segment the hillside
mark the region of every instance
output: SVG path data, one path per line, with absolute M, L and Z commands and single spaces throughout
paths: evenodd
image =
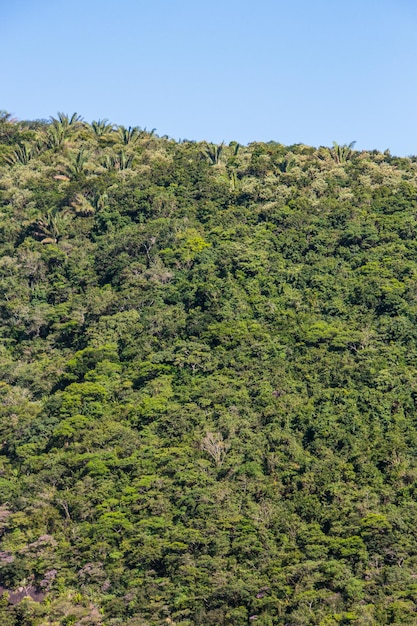
M 0 533 L 0 623 L 4 626 L 78 625 L 177 626 L 379 626 L 417 622 L 417 160 L 335 144 L 332 148 L 266 143 L 218 145 L 172 140 L 141 129 L 112 126 L 105 120 L 86 124 L 76 115 L 19 124 L 4 113 L 0 116 L 0 304 L 1 308 Z

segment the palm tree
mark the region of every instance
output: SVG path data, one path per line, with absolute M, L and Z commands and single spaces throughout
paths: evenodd
M 18 128 L 16 123 L 17 121 L 11 114 L 4 110 L 0 110 L 0 141 L 4 142 L 12 142 Z
M 337 164 L 345 163 L 347 161 L 351 158 L 353 153 L 353 149 L 357 141 L 354 141 L 349 144 L 345 144 L 341 145 L 334 141 L 332 150 L 330 148 L 330 154 Z
M 92 122 L 91 125 L 93 132 L 97 137 L 102 137 L 107 135 L 113 132 L 114 128 L 113 124 L 109 123 L 108 119 L 104 119 L 102 120 L 101 119 Z
M 220 145 L 211 144 L 207 144 L 202 154 L 207 157 L 211 165 L 215 165 L 219 164 L 220 160 L 224 147 L 224 143 L 223 141 Z
M 69 169 L 72 174 L 77 177 L 84 173 L 86 163 L 88 162 L 89 153 L 83 146 L 76 155 L 72 154 L 70 158 Z
M 71 117 L 59 111 L 56 118 L 50 117 L 51 122 L 46 132 L 46 137 L 45 142 L 49 149 L 50 148 L 55 149 L 63 146 L 65 142 L 69 139 L 70 135 L 79 130 L 84 126 L 81 116 L 74 112 Z
M 29 146 L 25 143 L 17 145 L 16 149 L 14 150 L 12 154 L 5 156 L 5 160 L 9 165 L 13 165 L 19 163 L 25 165 L 39 152 L 37 145 L 33 146 Z
M 29 227 L 35 237 L 45 244 L 51 243 L 55 243 L 64 236 L 64 232 L 67 225 L 71 219 L 71 216 L 68 210 L 59 210 L 57 207 L 52 209 L 48 210 L 46 214 L 35 217 L 25 222 L 25 225 Z
M 130 154 L 128 155 L 124 150 L 120 150 L 118 154 L 106 155 L 104 160 L 102 163 L 103 167 L 109 170 L 125 170 L 131 167 L 134 159 L 134 155 Z
M 16 122 L 16 119 L 12 117 L 11 113 L 10 113 L 5 110 L 0 110 L 0 123 L 12 123 Z
M 68 140 L 68 133 L 60 124 L 54 124 L 50 125 L 45 134 L 44 138 L 44 142 L 47 148 L 54 150 L 63 146 Z
M 134 143 L 138 140 L 141 135 L 142 131 L 139 127 L 129 127 L 127 128 L 122 125 L 117 127 L 117 131 L 120 141 L 125 145 L 129 144 Z
M 232 156 L 235 157 L 237 156 L 241 147 L 242 146 L 238 143 L 239 142 L 233 141 L 229 143 L 229 148 L 233 149 L 232 150 Z
M 84 216 L 90 216 L 95 213 L 95 209 L 86 197 L 81 193 L 76 193 L 74 199 L 71 203 L 71 206 L 74 210 L 77 215 Z
M 70 118 L 66 113 L 58 112 L 57 114 L 58 118 L 57 119 L 53 117 L 50 118 L 53 125 L 60 126 L 64 129 L 67 130 L 71 128 L 78 128 L 82 125 L 83 119 L 81 116 L 74 112 Z

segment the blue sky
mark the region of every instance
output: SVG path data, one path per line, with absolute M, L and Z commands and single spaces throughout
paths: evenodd
M 356 148 L 386 150 L 399 155 L 417 154 L 417 2 L 410 0 L 286 0 L 239 1 L 235 0 L 136 0 L 15 0 L 2 6 L 2 71 L 0 109 L 5 109 L 21 119 L 47 118 L 59 111 L 81 114 L 87 121 L 104 117 L 117 124 L 156 128 L 157 133 L 180 139 L 251 142 L 274 140 L 285 144 L 302 143 L 319 146 L 357 141 Z

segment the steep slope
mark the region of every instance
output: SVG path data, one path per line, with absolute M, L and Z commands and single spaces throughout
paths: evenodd
M 104 120 L 89 125 L 61 114 L 50 122 L 17 124 L 3 115 L 0 124 L 0 193 L 1 215 L 0 302 L 2 327 L 0 453 L 0 585 L 12 595 L 0 601 L 0 615 L 4 626 L 58 624 L 215 626 L 244 624 L 305 626 L 415 624 L 417 620 L 417 457 L 417 302 L 417 161 L 379 153 L 356 152 L 347 146 L 319 149 L 273 143 L 223 146 L 173 141 L 136 128 L 113 127 Z M 11 604 L 18 589 L 35 597 Z

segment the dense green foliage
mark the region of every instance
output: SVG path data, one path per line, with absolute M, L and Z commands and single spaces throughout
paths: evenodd
M 2 330 L 0 452 L 0 584 L 7 591 L 0 602 L 1 625 L 239 626 L 244 624 L 302 626 L 417 624 L 417 164 L 415 159 L 352 150 L 353 145 L 322 148 L 255 143 L 245 147 L 174 141 L 137 128 L 115 127 L 103 120 L 88 125 L 76 116 L 18 124 L 5 114 L 0 117 L 0 298 Z M 43 592 L 46 600 L 9 603 L 7 595 L 22 587 L 26 593 Z

